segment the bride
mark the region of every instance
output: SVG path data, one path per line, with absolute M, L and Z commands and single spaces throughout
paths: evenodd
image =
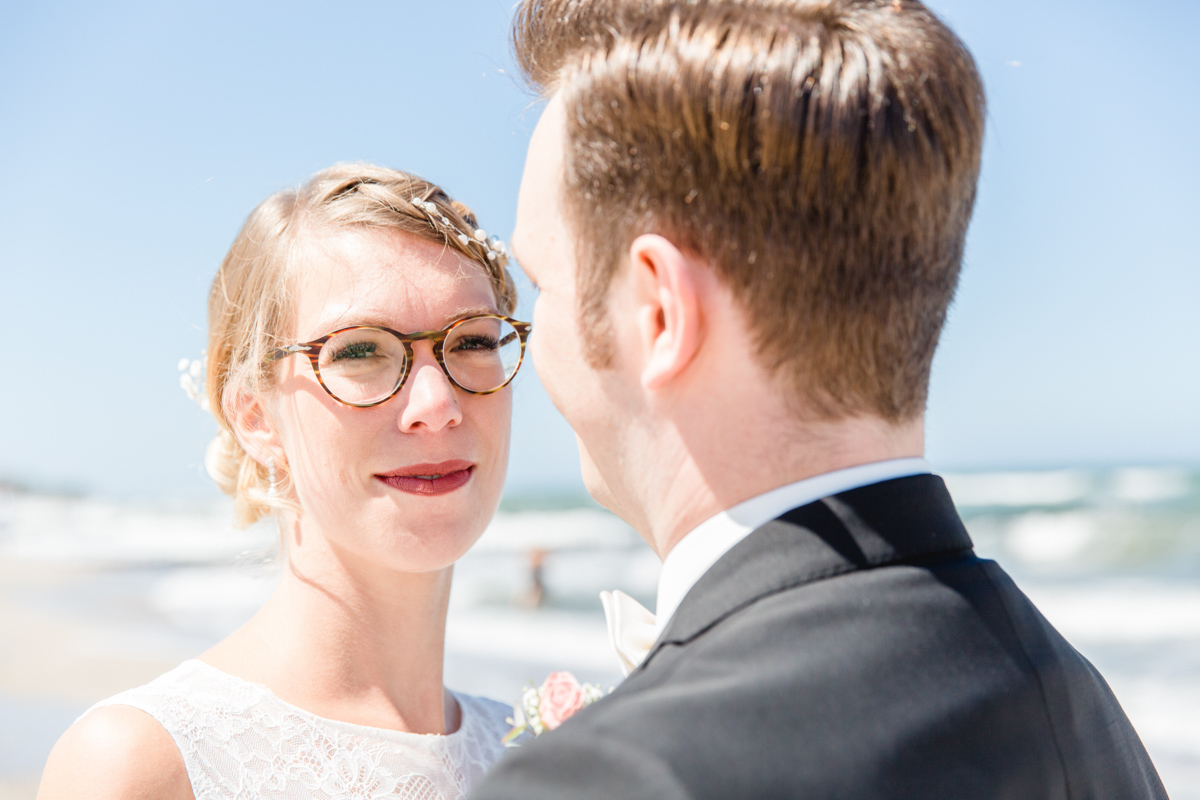
M 206 397 L 221 431 L 207 453 L 208 471 L 234 499 L 240 524 L 271 514 L 278 523 L 286 562 L 277 590 L 248 623 L 209 651 L 141 687 L 101 702 L 64 733 L 47 762 L 38 798 L 378 798 L 460 798 L 501 752 L 507 707 L 442 688 L 444 632 L 453 566 L 481 535 L 498 505 L 508 458 L 512 379 L 521 362 L 529 325 L 508 318 L 516 299 L 502 244 L 478 229 L 473 214 L 434 185 L 406 173 L 362 164 L 343 164 L 319 172 L 298 190 L 275 193 L 252 212 L 222 264 L 210 291 Z

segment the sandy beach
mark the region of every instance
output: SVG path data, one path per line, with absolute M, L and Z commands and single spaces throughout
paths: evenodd
M 95 646 L 105 637 L 86 616 L 55 604 L 53 600 L 81 578 L 80 571 L 0 557 L 0 627 L 4 641 L 0 654 L 0 771 L 0 800 L 27 800 L 35 796 L 37 783 L 48 748 L 71 721 L 91 704 L 115 692 L 150 679 L 174 665 L 171 655 L 151 649 Z

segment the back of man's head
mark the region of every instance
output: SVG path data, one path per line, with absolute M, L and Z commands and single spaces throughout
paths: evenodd
M 743 309 L 764 365 L 781 376 L 811 412 L 827 418 L 870 415 L 898 424 L 918 418 L 924 409 L 933 354 L 956 286 L 978 173 L 985 115 L 982 85 L 971 56 L 952 32 L 916 0 L 523 0 L 513 31 L 516 56 L 527 78 L 546 95 L 558 94 L 567 106 L 565 189 L 567 214 L 579 240 L 578 279 L 581 317 L 594 366 L 605 366 L 613 356 L 605 309 L 609 284 L 636 236 L 659 232 L 710 262 Z

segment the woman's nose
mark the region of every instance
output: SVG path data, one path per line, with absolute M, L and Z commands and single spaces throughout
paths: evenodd
M 400 419 L 401 430 L 408 431 L 424 428 L 434 431 L 456 425 L 462 421 L 462 411 L 458 401 L 457 390 L 432 354 L 432 346 L 422 341 L 414 349 L 414 358 L 405 389 L 408 398 L 401 398 L 403 407 Z

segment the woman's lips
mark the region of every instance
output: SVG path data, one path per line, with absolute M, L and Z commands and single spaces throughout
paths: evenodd
M 376 474 L 375 478 L 400 491 L 410 494 L 429 496 L 446 494 L 454 491 L 467 483 L 473 474 L 474 466 L 470 461 L 448 461 L 435 464 L 417 464 L 384 474 Z

